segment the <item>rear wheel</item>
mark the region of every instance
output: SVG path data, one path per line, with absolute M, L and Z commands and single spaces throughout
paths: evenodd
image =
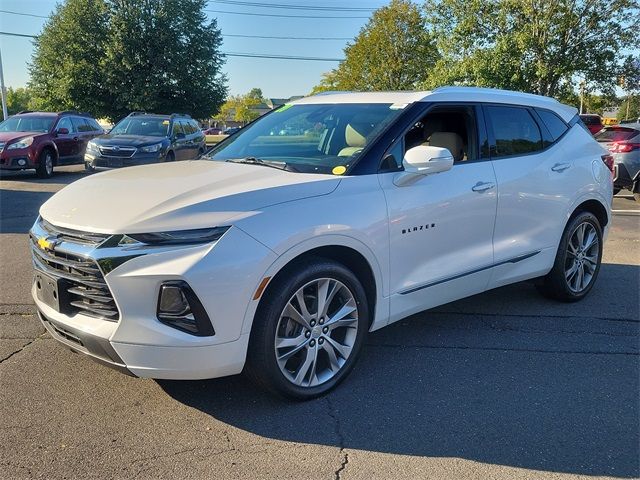
M 569 302 L 578 301 L 587 295 L 595 283 L 601 263 L 603 243 L 601 226 L 596 216 L 589 212 L 582 212 L 571 219 L 564 231 L 556 256 L 554 265 L 549 274 L 542 278 L 538 285 L 538 289 L 546 296 L 562 301 Z
M 175 161 L 175 154 L 172 152 L 168 152 L 165 158 L 166 163 L 167 162 L 171 162 Z
M 53 174 L 53 170 L 54 156 L 50 149 L 46 148 L 41 153 L 38 159 L 38 164 L 36 168 L 36 173 L 38 177 L 43 178 L 50 178 Z
M 346 377 L 354 365 L 367 333 L 369 322 L 369 313 L 364 289 L 353 273 L 340 263 L 318 258 L 298 264 L 279 277 L 269 289 L 262 301 L 254 322 L 248 354 L 246 372 L 261 385 L 280 395 L 301 400 L 313 398 L 326 393 Z

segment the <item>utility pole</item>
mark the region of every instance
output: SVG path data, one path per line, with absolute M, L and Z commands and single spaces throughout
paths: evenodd
M 8 118 L 7 106 L 6 94 L 6 90 L 4 82 L 3 68 L 2 64 L 1 49 L 0 52 L 0 91 L 2 102 L 3 121 Z
M 585 83 L 587 83 L 583 79 L 580 83 L 580 108 L 579 113 L 582 114 L 583 112 L 583 108 Z

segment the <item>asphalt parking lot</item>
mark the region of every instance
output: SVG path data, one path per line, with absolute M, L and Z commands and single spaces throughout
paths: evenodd
M 39 180 L 30 174 L 2 174 L 0 186 L 0 478 L 342 479 L 468 479 L 536 479 L 593 477 L 632 478 L 640 476 L 640 206 L 624 191 L 613 200 L 615 212 L 598 282 L 588 298 L 574 305 L 555 303 L 540 297 L 529 282 L 506 287 L 419 314 L 370 335 L 362 358 L 350 377 L 327 397 L 304 403 L 289 403 L 262 393 L 241 376 L 216 380 L 180 382 L 144 380 L 127 377 L 69 351 L 49 337 L 36 319 L 29 293 L 32 272 L 26 236 L 41 204 L 54 192 L 85 174 L 77 166 L 60 169 L 51 180 Z

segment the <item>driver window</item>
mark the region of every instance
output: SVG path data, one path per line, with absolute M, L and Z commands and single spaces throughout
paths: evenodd
M 453 154 L 455 164 L 479 159 L 477 144 L 477 131 L 473 107 L 441 107 L 433 109 L 412 127 L 405 136 L 405 142 L 406 150 L 419 145 L 433 146 L 446 148 Z

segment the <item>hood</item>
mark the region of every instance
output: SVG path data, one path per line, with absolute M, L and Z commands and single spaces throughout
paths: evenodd
M 92 175 L 68 185 L 43 204 L 40 209 L 41 216 L 49 222 L 60 227 L 97 233 L 146 233 L 203 228 L 228 225 L 237 220 L 257 214 L 260 209 L 272 205 L 331 193 L 341 181 L 337 176 L 295 173 L 262 166 L 202 160 L 194 160 L 125 168 Z
M 25 137 L 43 135 L 43 132 L 0 132 L 0 143 L 5 143 L 14 140 L 20 139 Z
M 107 145 L 130 146 L 136 147 L 163 142 L 168 140 L 167 137 L 136 135 L 119 135 L 105 134 L 93 139 L 93 142 L 99 145 Z

